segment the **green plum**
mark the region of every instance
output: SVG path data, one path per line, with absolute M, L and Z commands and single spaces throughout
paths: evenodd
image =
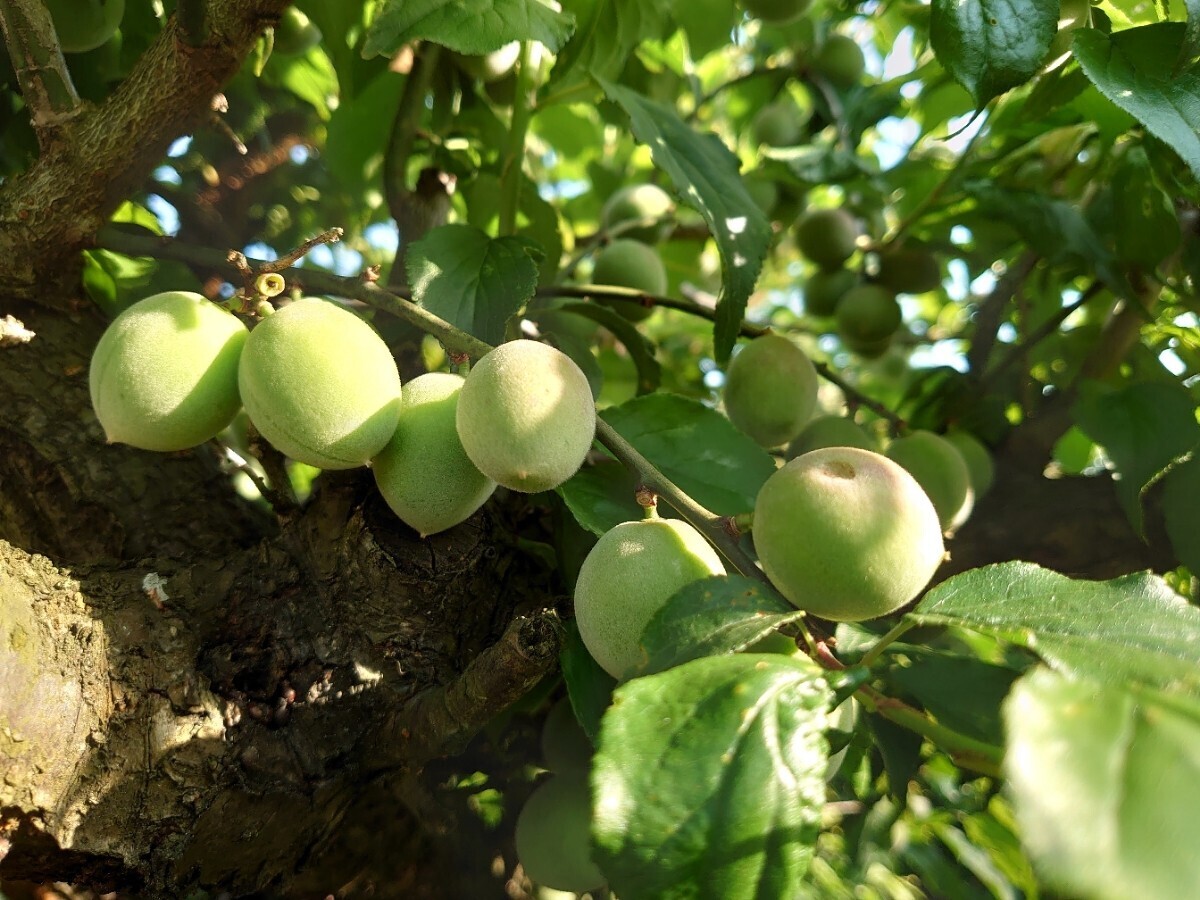
M 780 335 L 768 333 L 749 342 L 732 360 L 728 368 L 723 394 L 726 413 L 736 427 L 765 448 L 775 447 L 794 439 L 811 417 L 816 406 L 818 381 L 815 368 L 805 353 L 788 339 Z
M 620 236 L 647 243 L 656 243 L 665 237 L 671 226 L 669 218 L 674 212 L 675 204 L 667 192 L 653 183 L 626 186 L 616 191 L 603 206 L 601 213 L 601 227 L 607 231 L 634 221 L 639 224 L 622 227 Z
M 893 440 L 886 450 L 886 455 L 909 471 L 929 496 L 937 512 L 943 530 L 949 532 L 960 526 L 970 515 L 974 500 L 969 469 L 962 455 L 950 441 L 930 431 L 918 430 L 906 436 Z
M 591 795 L 587 779 L 581 776 L 555 775 L 539 785 L 528 798 L 517 817 L 515 839 L 517 855 L 527 876 L 537 884 L 559 890 L 580 893 L 600 887 L 606 880 L 591 858 L 590 833 L 592 813 Z
M 506 488 L 529 493 L 550 490 L 570 478 L 579 469 L 593 441 L 595 429 L 595 406 L 588 380 L 577 364 L 556 348 L 531 340 L 514 340 L 491 350 L 471 369 L 460 394 L 456 418 L 458 433 L 468 457 L 480 471 Z
M 642 632 L 656 611 L 677 591 L 702 577 L 725 574 L 724 566 L 712 547 L 693 527 L 681 520 L 656 518 L 623 523 L 606 532 L 589 552 L 579 572 L 575 592 L 575 612 L 581 639 L 597 663 L 615 677 L 621 678 L 643 665 L 645 653 L 640 644 Z
M 863 428 L 849 418 L 835 415 L 814 417 L 789 445 L 787 451 L 787 457 L 791 459 L 813 450 L 829 447 L 843 446 L 871 450 L 875 450 L 875 443 Z
M 243 403 L 253 425 L 268 442 L 290 458 L 322 469 L 347 469 L 364 465 L 381 452 L 394 432 L 400 413 L 401 381 L 392 353 L 370 324 L 343 307 L 314 297 L 293 302 L 264 319 L 252 330 L 242 356 L 238 380 Z
M 424 537 L 451 528 L 471 516 L 494 492 L 496 484 L 473 465 L 463 449 L 456 427 L 457 404 L 464 379 L 457 374 L 428 373 L 411 380 L 403 388 L 397 426 L 387 445 L 371 462 L 373 474 L 383 497 L 398 517 Z
M 93 407 L 110 443 L 119 442 L 150 451 L 179 451 L 206 442 L 231 423 L 242 404 L 238 394 L 238 364 L 249 334 L 244 324 L 232 314 L 196 293 L 177 291 L 157 294 L 133 304 L 114 320 L 100 338 L 90 362 L 89 385 Z
M 639 291 L 652 296 L 663 296 L 668 290 L 668 277 L 662 258 L 654 248 L 636 240 L 621 238 L 612 241 L 599 251 L 595 258 L 591 282 L 598 285 L 623 287 Z M 613 301 L 605 299 L 601 303 L 616 309 L 624 316 L 633 321 L 640 321 L 652 314 L 653 308 L 633 302 Z
M 797 246 L 803 255 L 824 269 L 839 269 L 855 251 L 858 237 L 858 224 L 853 215 L 839 208 L 809 210 L 797 221 L 795 235 Z
M 836 621 L 858 621 L 886 615 L 913 600 L 929 581 L 945 555 L 942 533 L 935 508 L 916 480 L 896 462 L 871 451 L 847 447 L 831 447 L 812 451 L 792 460 L 768 478 L 756 498 L 752 533 L 759 559 L 768 577 L 790 602 L 812 614 Z

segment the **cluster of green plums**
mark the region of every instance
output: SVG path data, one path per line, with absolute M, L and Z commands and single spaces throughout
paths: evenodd
M 323 469 L 347 469 L 370 464 L 382 495 L 399 517 L 424 536 L 459 524 L 479 508 L 499 484 L 518 492 L 551 490 L 578 471 L 594 438 L 595 408 L 587 379 L 575 363 L 555 348 L 527 339 L 506 343 L 482 357 L 467 376 L 429 372 L 403 386 L 392 353 L 370 324 L 339 304 L 315 298 L 298 299 L 267 316 L 250 331 L 236 315 L 194 293 L 167 292 L 140 300 L 117 317 L 103 334 L 92 357 L 89 379 L 93 407 L 109 441 L 155 451 L 179 451 L 205 443 L 227 427 L 242 407 L 261 436 L 289 458 Z

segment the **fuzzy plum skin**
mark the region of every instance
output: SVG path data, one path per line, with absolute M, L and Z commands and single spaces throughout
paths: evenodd
M 914 599 L 929 581 L 944 557 L 942 533 L 935 508 L 917 482 L 902 467 L 877 453 L 856 448 L 839 447 L 816 450 L 796 458 L 770 476 L 757 496 L 752 535 L 764 570 L 783 595 L 801 610 L 835 621 L 858 621 L 887 615 Z
M 382 496 L 398 517 L 424 537 L 446 530 L 464 521 L 480 508 L 494 492 L 496 484 L 473 465 L 463 449 L 456 428 L 456 414 L 458 399 L 464 379 L 458 375 L 446 373 L 428 373 L 409 381 L 403 389 L 397 426 L 387 445 L 372 461 L 372 471 Z
M 811 417 L 817 402 L 818 378 L 814 366 L 801 349 L 781 335 L 766 334 L 751 341 L 734 357 L 729 366 L 723 396 L 727 415 L 736 427 L 764 447 L 771 448 L 789 442 L 797 436 Z
M 964 523 L 973 510 L 974 500 L 970 471 L 964 458 L 955 446 L 941 436 L 927 430 L 917 430 L 906 436 L 893 440 L 886 450 L 886 455 L 909 471 L 929 496 L 937 512 L 944 531 L 952 532 Z
M 786 458 L 792 459 L 811 451 L 827 447 L 855 447 L 866 450 L 875 450 L 873 440 L 865 430 L 851 419 L 841 416 L 826 415 L 813 418 L 789 445 Z
M 581 637 L 591 656 L 614 677 L 623 677 L 642 663 L 644 655 L 639 643 L 646 624 L 671 596 L 686 585 L 709 575 L 725 575 L 724 565 L 710 545 L 693 527 L 679 520 L 656 518 L 620 524 L 604 534 L 586 557 L 578 575 L 575 593 L 575 613 Z
M 586 376 L 570 358 L 553 347 L 531 340 L 516 340 L 501 345 L 484 356 L 471 370 L 461 390 L 456 416 L 457 430 L 467 456 L 478 469 L 493 480 L 515 491 L 533 493 L 555 488 L 578 471 L 592 443 L 595 431 L 595 405 Z
M 262 321 L 249 335 L 239 370 L 239 387 L 244 405 L 253 425 L 274 447 L 293 459 L 323 469 L 348 469 L 364 465 L 384 448 L 395 430 L 400 410 L 401 380 L 390 350 L 369 324 L 341 306 L 315 298 L 306 298 L 287 305 Z
M 582 893 L 604 884 L 604 876 L 591 859 L 590 832 L 592 804 L 588 779 L 581 775 L 556 775 L 539 785 L 528 798 L 517 818 L 515 836 L 517 854 L 529 878 L 542 886 L 562 891 Z
M 143 449 L 163 452 L 184 450 L 206 442 L 231 423 L 241 405 L 237 384 L 238 361 L 249 333 L 235 316 L 193 292 L 165 292 L 142 299 L 121 313 L 101 336 L 90 361 L 89 384 L 93 407 L 110 443 L 119 442 Z

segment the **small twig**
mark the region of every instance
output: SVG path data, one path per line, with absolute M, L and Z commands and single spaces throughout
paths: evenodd
M 894 431 L 904 431 L 909 427 L 906 421 L 887 407 L 859 391 L 834 372 L 825 363 L 815 362 L 814 366 L 818 374 L 839 388 L 847 396 L 848 405 L 867 408 L 883 419 L 890 423 Z
M 999 327 L 1003 320 L 1004 309 L 1032 272 L 1039 261 L 1039 256 L 1032 251 L 1026 251 L 1000 278 L 990 294 L 978 307 L 974 337 L 967 354 L 968 371 L 976 374 L 984 372 L 996 341 Z
M 857 664 L 869 668 L 877 662 L 884 650 L 916 625 L 915 621 L 905 618 L 877 641 L 864 655 Z
M 694 301 L 658 295 L 653 295 L 630 288 L 602 285 L 584 285 L 578 286 L 555 285 L 539 288 L 536 292 L 537 297 L 560 297 L 584 299 L 596 299 L 656 306 L 677 310 L 700 318 L 715 321 L 715 310 L 701 305 Z M 758 325 L 743 320 L 739 333 L 744 336 L 755 337 L 765 334 L 769 329 L 765 326 Z
M 891 232 L 880 245 L 901 245 L 909 229 L 937 203 L 945 192 L 962 171 L 971 152 L 984 131 L 985 120 L 968 141 L 961 152 L 957 155 L 953 164 L 941 179 Z
M 340 227 L 334 227 L 312 238 L 305 241 L 297 248 L 280 257 L 276 261 L 262 263 L 256 266 L 258 273 L 279 273 L 289 268 L 316 247 L 339 242 L 343 236 L 344 230 Z
M 283 518 L 295 512 L 299 507 L 297 497 L 292 489 L 291 482 L 287 469 L 284 455 L 261 437 L 251 422 L 248 431 L 248 442 L 250 451 L 262 466 L 267 478 L 267 484 L 261 484 L 256 480 L 256 486 L 278 517 Z
M 783 76 L 784 81 L 798 72 L 795 66 L 759 66 L 737 77 L 719 84 L 707 93 L 698 98 L 694 107 L 685 118 L 685 121 L 694 121 L 699 115 L 701 109 L 713 101 L 724 92 L 739 85 L 758 78 L 768 76 Z
M 531 64 L 531 41 L 522 41 L 516 69 L 516 86 L 509 129 L 509 143 L 501 164 L 498 231 L 501 236 L 515 234 L 521 189 L 527 132 L 531 121 L 534 102 L 535 84 L 533 68 Z

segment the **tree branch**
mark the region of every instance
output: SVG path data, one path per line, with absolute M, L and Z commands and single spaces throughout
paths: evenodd
M 7 44 L 15 73 L 43 154 L 62 138 L 62 131 L 82 109 L 82 103 L 75 89 L 58 41 L 49 9 L 41 0 L 0 0 L 0 29 Z

